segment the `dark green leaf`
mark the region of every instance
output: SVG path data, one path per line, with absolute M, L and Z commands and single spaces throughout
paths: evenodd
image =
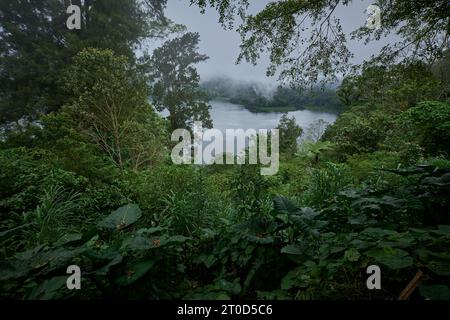
M 399 249 L 395 249 L 387 247 L 388 248 L 378 248 L 372 249 L 366 252 L 366 255 L 375 259 L 375 261 L 383 264 L 387 266 L 392 269 L 400 269 L 410 267 L 413 265 L 413 260 L 406 251 Z
M 448 287 L 444 285 L 422 285 L 419 287 L 420 293 L 424 298 L 434 300 L 450 300 L 450 291 Z
M 134 204 L 129 204 L 118 209 L 114 211 L 107 217 L 97 224 L 100 228 L 114 229 L 122 229 L 136 222 L 141 216 L 141 211 L 138 205 Z
M 154 266 L 155 262 L 155 260 L 148 259 L 150 260 L 146 260 L 132 264 L 131 266 L 127 267 L 125 271 L 125 275 L 120 276 L 116 281 L 117 284 L 122 286 L 129 285 L 133 283 L 137 280 L 143 276 Z

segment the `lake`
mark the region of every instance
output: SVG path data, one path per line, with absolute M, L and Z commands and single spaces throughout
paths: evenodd
M 251 128 L 256 129 L 272 129 L 277 126 L 283 113 L 278 112 L 258 113 L 252 113 L 242 106 L 223 101 L 209 101 L 212 108 L 210 111 L 214 128 L 221 130 L 223 132 L 227 129 L 234 129 L 241 128 L 245 130 Z M 337 116 L 336 114 L 324 112 L 307 110 L 298 110 L 296 111 L 288 112 L 289 117 L 294 116 L 297 122 L 305 131 L 314 121 L 321 119 L 331 124 L 336 120 Z
M 280 112 L 256 113 L 252 113 L 243 106 L 234 104 L 224 101 L 210 101 L 211 108 L 210 113 L 213 120 L 213 127 L 221 131 L 225 136 L 225 129 L 236 129 L 240 128 L 245 130 L 250 129 L 273 129 L 278 125 L 279 121 L 283 114 Z M 302 127 L 305 133 L 310 125 L 317 120 L 322 119 L 330 124 L 336 120 L 337 116 L 336 114 L 324 112 L 307 110 L 296 110 L 298 111 L 287 112 L 290 117 L 294 116 L 298 125 Z M 241 152 L 242 150 L 233 149 L 235 153 Z M 228 150 L 226 147 L 226 152 L 233 152 L 233 150 Z
M 209 102 L 212 108 L 211 107 L 210 113 L 213 120 L 213 127 L 221 131 L 225 138 L 226 129 L 241 129 L 245 130 L 250 129 L 273 129 L 278 125 L 279 121 L 283 114 L 280 112 L 273 112 L 255 113 L 251 112 L 242 106 L 223 101 L 214 100 Z M 312 123 L 320 119 L 325 121 L 330 124 L 336 120 L 337 116 L 336 114 L 324 112 L 307 110 L 296 110 L 298 111 L 287 112 L 290 117 L 294 116 L 298 125 L 302 127 L 305 132 Z M 242 147 L 239 151 L 235 144 L 234 149 L 227 149 L 224 142 L 224 151 L 227 152 L 236 154 L 242 151 Z M 166 117 L 169 113 L 165 111 L 160 114 Z M 203 145 L 204 148 L 207 144 L 206 142 Z

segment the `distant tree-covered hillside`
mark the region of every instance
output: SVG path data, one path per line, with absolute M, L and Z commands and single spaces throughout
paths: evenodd
M 327 111 L 339 113 L 342 111 L 342 105 L 335 91 L 331 87 L 321 88 L 314 88 L 310 90 L 303 90 L 280 86 L 276 87 L 265 84 L 254 82 L 238 82 L 228 78 L 215 78 L 203 83 L 202 87 L 210 99 L 225 99 L 233 103 L 242 105 L 253 112 L 283 112 L 304 109 L 311 109 Z

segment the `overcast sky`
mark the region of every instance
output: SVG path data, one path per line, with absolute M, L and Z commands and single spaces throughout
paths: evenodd
M 243 62 L 238 65 L 234 65 L 239 52 L 240 38 L 236 31 L 224 30 L 218 22 L 218 13 L 212 9 L 207 9 L 205 14 L 201 14 L 199 8 L 195 6 L 189 7 L 189 0 L 169 0 L 167 8 L 166 15 L 174 21 L 186 25 L 189 31 L 198 32 L 201 40 L 200 47 L 200 52 L 206 54 L 211 58 L 207 61 L 198 65 L 198 69 L 203 80 L 207 79 L 214 76 L 227 76 L 242 80 L 275 81 L 276 79 L 269 80 L 265 74 L 265 70 L 268 65 L 269 60 L 267 55 L 263 56 L 256 66 Z M 342 6 L 337 8 L 335 16 L 339 18 L 343 27 L 344 32 L 348 33 L 365 24 L 366 16 L 365 9 L 373 2 L 365 0 L 355 0 L 347 7 Z M 365 45 L 361 42 L 351 41 L 348 36 L 349 47 L 355 55 L 355 62 L 359 63 L 364 59 L 370 57 L 370 55 L 378 51 L 385 41 Z M 252 0 L 250 11 L 256 12 L 262 9 L 270 0 Z

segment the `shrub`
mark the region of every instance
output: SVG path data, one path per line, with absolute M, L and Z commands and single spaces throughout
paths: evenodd
M 406 133 L 404 137 L 410 141 L 416 141 L 424 148 L 427 153 L 434 154 L 444 153 L 448 155 L 450 151 L 450 104 L 436 101 L 426 101 L 420 103 L 403 113 L 400 120 L 401 122 L 401 130 Z
M 323 205 L 325 201 L 335 196 L 340 191 L 341 191 L 352 183 L 351 177 L 348 174 L 348 168 L 344 165 L 340 165 L 329 162 L 326 163 L 324 168 L 312 169 L 310 176 L 310 182 L 308 188 L 303 195 L 302 202 L 307 205 L 311 205 L 319 207 Z

